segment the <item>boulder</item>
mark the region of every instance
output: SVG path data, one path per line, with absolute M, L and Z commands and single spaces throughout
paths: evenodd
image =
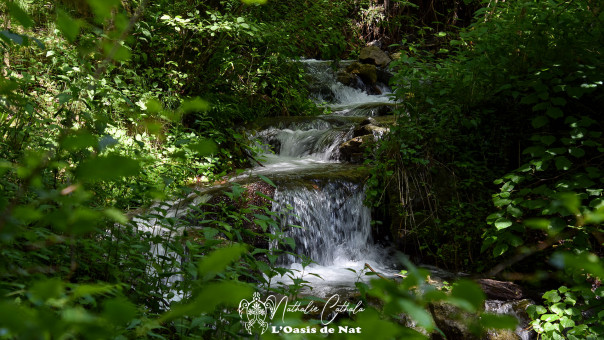
M 369 134 L 368 135 L 360 136 L 355 137 L 341 144 L 339 147 L 340 154 L 343 159 L 350 162 L 357 163 L 362 162 L 363 154 L 365 147 L 370 143 L 374 141 L 374 136 Z
M 363 64 L 358 62 L 354 62 L 346 67 L 346 72 L 350 74 L 357 75 L 368 85 L 374 85 L 378 80 L 377 69 L 375 65 Z
M 361 49 L 359 59 L 363 63 L 376 65 L 381 67 L 385 67 L 392 61 L 388 55 L 377 46 L 368 46 Z
M 349 86 L 354 87 L 354 86 L 356 82 L 356 75 L 346 71 L 347 70 L 340 70 L 336 75 L 337 81 L 347 86 Z
M 376 137 L 380 137 L 389 132 L 389 130 L 390 129 L 371 124 L 366 124 L 356 128 L 353 133 L 353 137 L 355 137 L 367 135 L 372 135 Z
M 478 339 L 480 338 L 471 333 L 468 324 L 475 316 L 467 312 L 463 311 L 459 308 L 450 304 L 440 302 L 436 302 L 429 305 L 429 309 L 436 325 L 445 335 L 447 339 Z M 433 339 L 443 339 L 439 334 L 434 334 Z
M 471 332 L 472 323 L 478 322 L 477 316 L 450 304 L 442 302 L 437 302 L 429 304 L 429 309 L 438 328 L 443 332 L 447 339 L 463 339 L 506 340 L 516 340 L 528 338 L 534 338 L 535 333 L 524 329 L 528 327 L 527 319 L 518 313 L 516 309 L 523 310 L 519 313 L 527 314 L 524 311 L 529 300 L 520 300 L 509 303 L 506 303 L 504 309 L 498 310 L 489 306 L 489 301 L 485 304 L 488 312 L 500 314 L 503 313 L 514 316 L 519 320 L 519 324 L 516 330 L 496 329 L 491 329 L 481 335 L 477 335 Z M 432 339 L 444 339 L 441 334 L 436 332 L 432 334 Z

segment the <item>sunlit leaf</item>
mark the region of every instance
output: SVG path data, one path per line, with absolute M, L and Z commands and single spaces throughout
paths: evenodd
M 67 39 L 68 41 L 72 42 L 76 39 L 80 32 L 80 22 L 70 16 L 65 12 L 57 8 L 57 18 L 56 23 L 57 27 L 61 32 Z
M 24 28 L 29 28 L 33 27 L 34 23 L 33 21 L 27 13 L 14 1 L 8 1 L 7 0 L 6 5 L 12 17 L 18 21 Z
M 219 249 L 206 256 L 199 262 L 198 267 L 199 272 L 205 280 L 209 280 L 226 269 L 231 263 L 240 258 L 240 256 L 246 252 L 245 246 L 239 244 Z
M 123 177 L 135 176 L 139 173 L 141 168 L 139 162 L 129 157 L 117 155 L 110 155 L 106 156 L 101 156 L 84 161 L 76 170 L 76 174 L 78 178 L 84 181 L 110 181 L 119 179 Z

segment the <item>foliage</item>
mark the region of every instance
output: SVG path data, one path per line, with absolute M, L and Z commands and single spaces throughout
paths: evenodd
M 543 296 L 545 306 L 539 305 L 533 305 L 528 307 L 527 311 L 532 319 L 534 320 L 531 325 L 544 339 L 596 339 L 602 336 L 604 329 L 604 325 L 602 321 L 604 313 L 602 306 L 598 299 L 602 297 L 604 288 L 600 287 L 594 290 L 589 287 L 579 287 L 569 288 L 562 285 L 559 289 L 546 292 Z
M 262 1 L 86 1 L 48 2 L 2 1 L 0 111 L 0 338 L 90 338 L 180 337 L 228 338 L 245 336 L 234 306 L 257 289 L 296 297 L 306 285 L 308 258 L 301 273 L 279 267 L 277 258 L 296 244 L 279 229 L 281 215 L 264 205 L 252 205 L 242 186 L 233 185 L 222 202 L 206 202 L 206 192 L 190 189 L 189 183 L 213 181 L 246 162 L 249 146 L 237 126 L 265 115 L 311 114 L 319 112 L 308 98 L 305 76 L 294 58 L 338 58 L 349 48 L 344 40 L 351 25 L 350 16 L 362 13 L 367 25 L 392 25 L 391 32 L 418 18 L 410 14 L 399 22 L 388 21 L 365 2 L 333 1 L 275 1 L 261 8 Z M 387 195 L 374 188 L 368 195 L 387 200 L 401 215 L 401 227 L 392 233 L 400 239 L 409 235 L 422 242 L 420 252 L 453 268 L 486 266 L 494 260 L 478 261 L 479 249 L 472 245 L 484 234 L 484 249 L 494 256 L 507 255 L 526 241 L 541 241 L 545 248 L 525 248 L 526 255 L 554 246 L 567 251 L 541 255 L 559 270 L 558 281 L 571 281 L 571 287 L 544 294 L 545 306 L 533 307 L 534 329 L 546 336 L 600 336 L 600 320 L 588 313 L 600 308 L 601 288 L 582 288 L 577 282 L 592 280 L 596 287 L 604 275 L 600 259 L 602 210 L 601 124 L 597 114 L 602 102 L 600 10 L 587 3 L 550 1 L 501 4 L 476 12 L 475 24 L 450 43 L 452 52 L 422 52 L 420 45 L 431 31 L 422 20 L 414 21 L 421 41 L 403 44 L 408 49 L 398 62 L 396 97 L 404 99 L 397 125 L 381 148 L 370 184 L 376 186 L 392 175 L 399 180 Z M 439 331 L 427 310 L 433 303 L 448 303 L 473 316 L 470 327 L 477 335 L 487 328 L 513 328 L 510 319 L 481 312 L 485 297 L 476 284 L 464 280 L 453 284 L 448 294 L 426 284 L 427 275 L 406 261 L 407 275 L 401 284 L 382 279 L 373 282 L 373 288 L 357 282 L 364 299 L 382 301 L 364 315 L 340 322 L 398 337 L 423 335 L 399 325 L 411 318 L 422 332 Z M 277 282 L 284 274 L 295 282 L 286 288 Z M 496 212 L 487 217 L 494 186 Z M 396 1 L 398 8 L 414 8 L 411 2 Z M 434 39 L 450 35 L 439 31 Z M 485 219 L 492 226 L 485 234 Z
M 549 230 L 552 237 L 569 240 L 571 249 L 599 250 L 601 241 L 597 241 L 602 183 L 600 179 L 601 130 L 596 109 L 602 102 L 601 74 L 599 10 L 586 3 L 564 2 L 526 2 L 498 4 L 495 8 L 485 7 L 475 13 L 475 23 L 450 42 L 453 51 L 445 59 L 409 43 L 396 65 L 399 70 L 394 79 L 397 97 L 404 100 L 397 128 L 382 148 L 383 160 L 377 164 L 393 172 L 418 177 L 398 186 L 421 198 L 422 205 L 414 211 L 411 205 L 404 206 L 403 219 L 425 221 L 423 213 L 436 228 L 427 228 L 416 222 L 413 232 L 431 240 L 443 230 L 451 230 L 455 237 L 442 238 L 432 247 L 458 249 L 460 245 L 451 239 L 467 240 L 470 258 L 478 258 L 478 249 L 471 246 L 484 233 L 483 251 L 489 250 L 497 257 L 527 242 L 531 243 L 544 238 L 543 230 Z M 495 228 L 485 229 L 480 221 L 487 218 L 491 193 L 496 190 L 491 181 L 500 188 L 492 197 L 498 212 L 489 215 L 486 221 Z M 434 260 L 447 261 L 457 257 L 433 251 Z M 383 171 L 376 171 L 374 182 L 379 183 Z M 447 176 L 453 183 L 443 181 Z

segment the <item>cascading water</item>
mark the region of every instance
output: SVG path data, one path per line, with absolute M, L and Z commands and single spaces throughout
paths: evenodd
M 314 92 L 313 97 L 317 103 L 331 110 L 333 114 L 316 117 L 288 117 L 274 119 L 259 130 L 254 137 L 259 140 L 264 153 L 257 157 L 262 164 L 250 170 L 242 176 L 264 175 L 271 178 L 277 185 L 272 209 L 276 212 L 289 211 L 281 221 L 282 236 L 293 238 L 296 246 L 290 251 L 298 256 L 288 255 L 280 260 L 282 265 L 288 266 L 313 287 L 312 295 L 322 297 L 353 290 L 355 281 L 368 278 L 362 275 L 366 263 L 386 277 L 397 272 L 389 268 L 387 251 L 375 243 L 372 237 L 370 209 L 363 205 L 364 196 L 363 173 L 358 166 L 341 162 L 339 147 L 344 142 L 352 138 L 356 126 L 368 116 L 374 116 L 395 104 L 387 97 L 390 92 L 387 87 L 380 88 L 382 95 L 369 95 L 361 90 L 345 86 L 337 82 L 329 62 L 311 60 L 305 62 L 309 72 L 323 85 Z M 197 205 L 208 200 L 212 195 L 192 195 L 180 201 L 159 204 L 150 210 L 151 219 L 134 218 L 140 231 L 147 232 L 151 246 L 150 255 L 156 258 L 177 263 L 187 261 L 173 251 L 153 241 L 155 235 L 174 236 L 182 233 L 181 227 L 167 227 L 170 223 L 159 223 L 159 218 L 168 219 L 182 215 L 189 204 Z M 161 291 L 156 292 L 168 298 L 166 304 L 183 299 L 183 293 L 178 287 L 182 278 L 175 266 L 173 273 L 159 273 L 152 267 L 148 268 L 148 272 L 159 277 L 166 286 L 172 287 L 169 292 Z M 495 313 L 515 315 L 525 327 L 529 322 L 520 316 L 513 302 L 487 300 L 484 310 Z M 530 339 L 531 333 L 519 326 L 515 332 L 521 339 Z M 301 257 L 310 257 L 315 263 L 303 267 Z M 294 283 L 289 276 L 278 279 L 285 284 Z M 384 130 L 372 132 L 376 140 L 380 139 Z M 435 268 L 430 271 L 437 280 L 439 270 Z
M 288 205 L 293 208 L 293 212 L 282 221 L 282 229 L 290 225 L 295 225 L 303 228 L 290 228 L 287 234 L 297 242 L 295 252 L 300 255 L 308 256 L 319 264 L 324 266 L 336 264 L 343 260 L 362 261 L 367 260 L 366 254 L 370 253 L 372 242 L 370 223 L 371 219 L 369 208 L 363 205 L 364 195 L 362 185 L 345 181 L 331 181 L 320 187 L 308 187 L 278 188 L 275 194 L 273 209 L 277 211 L 284 211 Z M 289 255 L 288 262 L 301 262 L 296 258 Z
M 337 81 L 329 62 L 306 60 L 305 64 L 308 71 L 320 85 L 313 94 L 314 100 L 332 111 L 330 115 L 308 118 L 291 118 L 275 119 L 253 136 L 260 140 L 265 153 L 259 157 L 263 165 L 251 170 L 249 174 L 261 174 L 271 177 L 278 186 L 274 195 L 273 211 L 283 211 L 290 207 L 292 211 L 280 222 L 285 236 L 293 238 L 296 246 L 292 253 L 311 258 L 315 263 L 302 269 L 301 259 L 292 255 L 282 258 L 282 263 L 299 272 L 318 274 L 321 278 L 314 276 L 303 277 L 314 287 L 313 294 L 326 295 L 335 288 L 354 287 L 354 282 L 360 278 L 366 262 L 381 273 L 388 271 L 385 261 L 384 249 L 374 243 L 372 238 L 370 209 L 364 205 L 364 185 L 361 180 L 358 166 L 340 162 L 339 145 L 352 138 L 354 129 L 365 117 L 374 115 L 379 107 L 393 105 L 387 94 L 391 92 L 384 86 L 383 95 L 369 95 L 364 91 L 346 86 Z M 286 284 L 288 279 L 284 276 L 283 280 Z

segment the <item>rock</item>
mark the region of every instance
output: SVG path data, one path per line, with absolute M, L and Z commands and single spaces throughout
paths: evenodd
M 377 78 L 378 82 L 380 82 L 384 84 L 389 85 L 390 79 L 394 76 L 392 73 L 387 70 L 380 68 L 378 68 L 377 71 Z
M 368 46 L 361 49 L 360 54 L 359 60 L 364 63 L 376 65 L 381 67 L 385 67 L 392 61 L 388 55 L 377 46 Z
M 525 296 L 520 286 L 511 282 L 500 281 L 489 279 L 481 279 L 477 281 L 489 299 L 502 300 L 516 300 L 521 299 Z
M 371 117 L 367 117 L 367 118 L 363 120 L 360 124 L 361 126 L 370 124 L 378 126 L 380 126 L 380 124 L 378 124 L 375 118 Z
M 485 303 L 485 311 L 491 313 L 513 315 L 518 321 L 517 327 L 514 331 L 506 330 L 489 330 L 487 336 L 488 339 L 535 339 L 537 334 L 529 327 L 531 320 L 526 312 L 527 306 L 534 304 L 533 300 L 525 299 L 521 300 L 508 301 L 488 300 Z
M 366 84 L 373 85 L 377 82 L 378 78 L 376 65 L 364 64 L 358 62 L 354 62 L 346 67 L 346 72 L 354 75 L 358 75 Z
M 389 132 L 389 130 L 390 129 L 371 124 L 365 124 L 355 129 L 353 133 L 353 137 L 355 137 L 367 135 L 372 135 L 376 137 L 380 137 Z
M 342 158 L 347 161 L 355 163 L 359 163 L 362 161 L 363 155 L 364 150 L 367 144 L 374 141 L 374 137 L 371 133 L 367 135 L 355 137 L 343 143 L 339 146 L 339 150 Z
M 356 80 L 356 75 L 346 71 L 347 70 L 340 70 L 336 75 L 337 81 L 347 86 L 352 86 L 355 84 Z
M 500 310 L 489 306 L 489 300 L 486 304 L 486 311 L 494 313 L 512 315 L 519 319 L 519 324 L 516 330 L 501 330 L 491 329 L 479 336 L 470 331 L 470 324 L 477 321 L 477 316 L 462 310 L 455 306 L 442 302 L 436 302 L 429 305 L 430 312 L 438 328 L 443 332 L 447 339 L 465 339 L 506 340 L 515 340 L 527 338 L 535 338 L 532 333 L 523 329 L 528 327 L 528 323 L 524 321 L 525 319 L 513 310 L 514 306 L 518 306 L 518 310 L 523 308 L 519 306 L 526 306 L 528 300 L 519 300 L 512 303 L 506 303 L 506 308 Z M 432 339 L 443 339 L 441 334 L 437 333 L 432 333 Z
M 471 333 L 467 324 L 474 316 L 469 313 L 463 311 L 457 307 L 446 303 L 438 302 L 429 305 L 429 309 L 437 326 L 445 335 L 447 339 L 478 339 L 480 338 Z M 433 339 L 443 339 L 439 334 L 434 334 Z

